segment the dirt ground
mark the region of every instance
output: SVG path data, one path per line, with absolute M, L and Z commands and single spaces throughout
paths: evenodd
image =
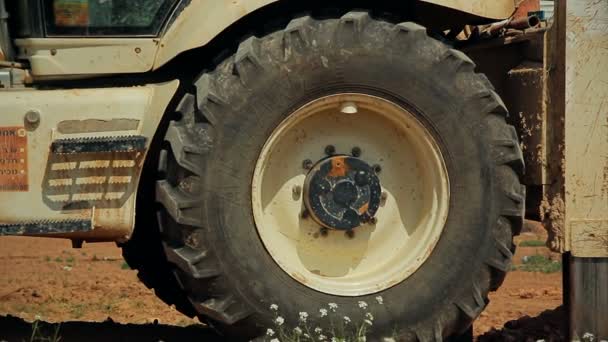
M 107 322 L 103 323 L 91 323 L 96 331 L 105 324 L 114 324 L 114 331 L 119 323 L 132 323 L 133 329 L 146 324 L 175 331 L 177 325 L 186 329 L 196 329 L 197 321 L 186 317 L 156 298 L 154 294 L 138 281 L 135 271 L 129 269 L 124 262 L 119 249 L 112 243 L 85 244 L 82 249 L 72 249 L 69 241 L 38 238 L 0 237 L 0 340 L 11 341 L 9 336 L 3 336 L 3 326 L 30 328 L 27 323 L 38 319 L 48 322 L 61 322 L 74 321 L 72 328 L 79 327 L 78 322 Z M 516 340 L 546 337 L 550 330 L 560 329 L 561 311 L 553 310 L 562 304 L 561 273 L 527 272 L 516 270 L 510 272 L 499 291 L 490 295 L 490 304 L 474 326 L 474 335 L 483 341 Z M 519 247 L 514 260 L 516 265 L 521 265 L 524 256 L 543 255 L 557 261 L 560 255 L 550 253 L 545 247 Z M 505 338 L 505 334 L 520 329 L 535 330 L 525 337 Z M 516 241 L 545 239 L 534 232 L 524 234 Z M 554 323 L 547 323 L 548 316 Z M 544 310 L 552 310 L 542 315 Z M 63 324 L 66 329 L 71 326 Z

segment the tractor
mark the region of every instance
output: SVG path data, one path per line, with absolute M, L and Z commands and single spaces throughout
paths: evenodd
M 115 241 L 141 280 L 165 302 L 213 327 L 228 341 L 261 339 L 276 322 L 277 306 L 287 320 L 279 322 L 287 329 L 299 326 L 295 316 L 326 332 L 334 324 L 321 316 L 328 304 L 353 320 L 364 320 L 362 305 L 375 320 L 367 339 L 409 341 L 463 340 L 488 303 L 488 292 L 497 290 L 510 268 L 515 246 L 512 240 L 529 220 L 542 222 L 548 233 L 548 247 L 563 254 L 565 301 L 571 340 L 588 333 L 608 340 L 608 8 L 607 2 L 591 0 L 549 1 L 375 0 L 231 0 L 0 0 L 0 234 L 68 238 L 76 249 L 84 243 Z

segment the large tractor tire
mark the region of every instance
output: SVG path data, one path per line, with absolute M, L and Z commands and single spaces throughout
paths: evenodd
M 318 311 L 336 303 L 339 321 L 346 315 L 353 322 L 364 322 L 366 309 L 375 318 L 367 339 L 377 340 L 387 336 L 406 341 L 437 341 L 466 331 L 488 303 L 487 293 L 500 287 L 515 249 L 511 238 L 520 231 L 523 219 L 525 190 L 519 180 L 524 165 L 514 128 L 506 123 L 507 110 L 486 77 L 474 72 L 475 64 L 463 54 L 429 37 L 423 27 L 411 22 L 394 24 L 372 18 L 365 12 L 350 12 L 338 19 L 316 20 L 310 17 L 294 18 L 284 30 L 242 41 L 236 53 L 196 79 L 192 93 L 186 94 L 176 109 L 180 117 L 169 124 L 159 156 L 160 178 L 156 185 L 159 233 L 167 263 L 140 257 L 136 265 L 167 302 L 179 302 L 178 309 L 194 314 L 234 340 L 255 338 L 276 327 L 276 314 L 286 318 L 282 328 L 294 328 L 304 311 L 307 326 L 330 331 L 335 322 Z M 138 254 L 132 245 L 128 254 Z M 278 313 L 269 307 L 278 303 Z

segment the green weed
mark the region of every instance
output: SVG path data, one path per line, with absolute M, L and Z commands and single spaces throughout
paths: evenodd
M 32 332 L 30 336 L 29 342 L 58 342 L 62 339 L 59 335 L 60 327 L 60 323 L 53 327 L 55 328 L 48 329 L 44 329 L 47 327 L 43 327 L 40 321 L 37 320 L 32 323 Z
M 540 255 L 533 255 L 524 257 L 523 264 L 518 266 L 517 269 L 522 271 L 529 272 L 534 272 L 551 273 L 560 272 L 562 268 L 561 262 L 554 261 L 544 256 Z
M 546 246 L 546 242 L 545 241 L 535 240 L 524 240 L 519 243 L 519 247 L 544 247 Z

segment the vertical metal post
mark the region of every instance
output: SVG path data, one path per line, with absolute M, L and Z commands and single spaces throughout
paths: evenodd
M 585 334 L 592 334 L 594 337 L 593 341 L 608 340 L 608 258 L 582 258 L 570 256 L 570 275 L 569 279 L 570 287 L 569 299 L 570 309 L 570 332 L 571 340 L 576 341 L 576 340 L 591 341 L 584 338 Z

